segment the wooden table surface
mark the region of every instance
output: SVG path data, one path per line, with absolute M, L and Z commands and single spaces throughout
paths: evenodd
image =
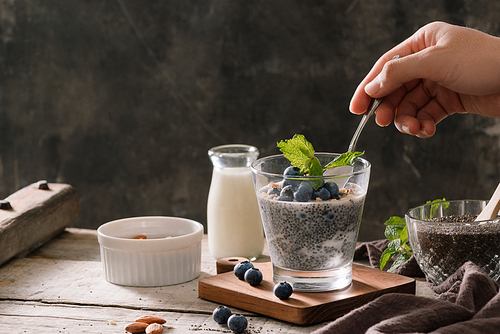
M 3 333 L 125 333 L 124 326 L 143 315 L 154 314 L 167 320 L 166 326 L 172 326 L 163 333 L 198 333 L 231 332 L 224 326 L 220 326 L 212 320 L 211 315 L 217 304 L 198 298 L 198 279 L 216 274 L 215 259 L 209 255 L 206 234 L 203 240 L 201 275 L 195 280 L 173 286 L 146 288 L 125 287 L 109 283 L 103 278 L 96 230 L 68 228 L 63 233 L 33 252 L 23 257 L 18 257 L 0 266 L 0 327 Z M 309 326 L 298 326 L 250 313 L 242 310 L 232 309 L 234 311 L 246 315 L 249 322 L 248 333 L 308 333 L 322 326 L 326 323 Z M 417 280 L 417 295 L 434 296 L 423 280 Z

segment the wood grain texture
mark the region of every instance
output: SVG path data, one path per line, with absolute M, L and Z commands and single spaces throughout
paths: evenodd
M 199 297 L 215 302 L 235 307 L 292 323 L 303 325 L 308 325 L 335 319 L 383 294 L 393 292 L 415 294 L 416 284 L 414 279 L 355 264 L 353 266 L 353 282 L 351 286 L 345 289 L 338 291 L 316 293 L 294 292 L 290 299 L 282 301 L 275 297 L 273 293 L 272 268 L 271 262 L 254 264 L 261 270 L 264 276 L 264 280 L 260 285 L 253 287 L 247 283 L 240 280 L 231 272 L 201 279 L 199 283 Z
M 17 257 L 0 266 L 0 322 L 4 333 L 26 333 L 30 334 L 49 333 L 124 333 L 124 326 L 140 316 L 147 314 L 157 315 L 167 320 L 167 325 L 175 327 L 164 331 L 169 334 L 202 333 L 227 333 L 230 329 L 225 325 L 219 325 L 211 317 L 213 311 L 219 304 L 198 297 L 198 280 L 216 275 L 216 261 L 209 253 L 207 234 L 202 240 L 202 271 L 199 278 L 179 285 L 147 288 L 127 287 L 109 283 L 103 278 L 96 230 L 66 228 L 66 230 L 24 258 Z M 303 326 L 266 317 L 242 309 L 231 307 L 232 312 L 244 314 L 249 322 L 248 334 L 271 333 L 303 334 L 312 332 L 326 323 Z M 417 282 L 417 294 L 429 297 L 435 297 L 424 280 L 420 278 Z M 269 256 L 262 255 L 257 262 L 269 262 Z M 110 324 L 109 320 L 113 321 L 117 325 Z
M 79 216 L 79 205 L 77 195 L 73 187 L 67 184 L 49 183 L 49 190 L 39 189 L 36 183 L 23 188 L 4 199 L 11 203 L 12 209 L 8 210 L 0 210 L 0 251 L 0 265 L 17 255 L 31 251 L 37 248 L 51 239 L 56 235 L 63 231 L 65 227 Z

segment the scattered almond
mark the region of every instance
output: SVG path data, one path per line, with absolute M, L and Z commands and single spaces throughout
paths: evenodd
M 135 322 L 130 324 L 129 324 L 125 327 L 125 331 L 135 334 L 140 333 L 144 333 L 146 329 L 148 326 L 148 324 L 143 322 Z
M 146 333 L 147 334 L 162 334 L 164 329 L 163 326 L 158 323 L 153 323 L 149 325 L 148 325 L 145 331 Z
M 157 316 L 149 315 L 144 315 L 146 316 L 142 316 L 135 320 L 136 322 L 140 322 L 150 324 L 155 323 L 159 324 L 163 324 L 166 323 L 166 320 Z

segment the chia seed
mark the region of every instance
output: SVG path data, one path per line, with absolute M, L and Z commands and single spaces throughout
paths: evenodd
M 365 198 L 365 194 L 353 187 L 353 192 L 339 200 L 300 202 L 291 202 L 281 201 L 265 196 L 258 196 L 259 203 L 261 210 L 263 223 L 271 257 L 274 265 L 292 270 L 313 271 L 338 268 L 347 265 L 352 259 L 354 251 Z
M 460 216 L 451 216 L 429 219 L 428 222 L 445 223 L 451 224 L 417 224 L 417 244 L 413 247 L 423 271 L 427 274 L 428 279 L 436 285 L 440 284 L 463 265 L 467 261 L 473 262 L 484 270 L 496 281 L 500 278 L 500 225 L 498 221 L 486 223 L 475 223 L 474 221 L 477 215 L 464 215 Z

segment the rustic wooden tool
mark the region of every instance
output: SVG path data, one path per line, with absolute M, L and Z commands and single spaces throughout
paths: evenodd
M 496 218 L 500 209 L 500 184 L 499 184 L 496 189 L 488 203 L 481 213 L 478 216 L 475 221 L 480 221 L 492 219 Z
M 75 189 L 68 184 L 50 183 L 39 181 L 24 188 L 12 194 L 0 202 L 0 265 L 17 255 L 26 253 L 37 248 L 64 230 L 67 225 L 79 216 L 79 204 Z
M 232 271 L 200 279 L 199 284 L 199 297 L 208 300 L 296 324 L 307 325 L 335 319 L 383 294 L 394 292 L 411 294 L 415 294 L 416 281 L 411 278 L 381 271 L 377 269 L 355 264 L 353 266 L 353 282 L 351 286 L 340 291 L 324 292 L 294 292 L 289 300 L 279 300 L 273 293 L 274 283 L 272 279 L 272 265 L 269 261 L 264 263 L 254 263 L 254 266 L 262 271 L 264 278 L 263 282 L 257 286 L 252 286 L 236 277 Z

